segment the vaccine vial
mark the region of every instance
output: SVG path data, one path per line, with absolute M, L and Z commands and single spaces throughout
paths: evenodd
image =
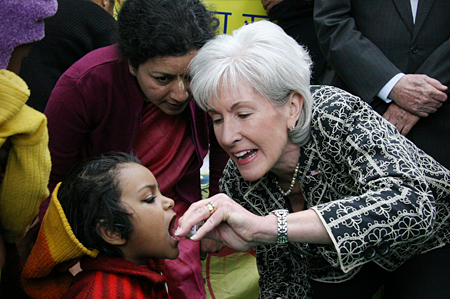
M 186 236 L 188 238 L 192 237 L 197 231 L 204 223 L 204 221 L 201 222 L 195 225 L 191 228 L 189 232 Z

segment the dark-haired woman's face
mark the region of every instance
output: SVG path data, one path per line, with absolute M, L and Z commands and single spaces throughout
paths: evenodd
M 135 75 L 138 83 L 147 100 L 155 105 L 168 115 L 177 115 L 181 113 L 192 99 L 190 88 L 190 83 L 187 74 L 187 68 L 191 60 L 195 55 L 197 51 L 195 51 L 183 56 L 170 56 L 156 57 L 140 65 L 138 69 L 133 68 L 130 64 L 130 72 Z

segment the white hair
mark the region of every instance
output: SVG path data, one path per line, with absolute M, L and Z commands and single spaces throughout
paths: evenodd
M 210 107 L 213 99 L 219 99 L 218 91 L 221 86 L 226 86 L 232 91 L 238 91 L 239 86 L 245 85 L 249 86 L 274 105 L 279 106 L 286 104 L 292 92 L 297 92 L 303 96 L 304 100 L 302 111 L 294 130 L 288 134 L 292 141 L 301 146 L 308 141 L 310 134 L 311 111 L 312 99 L 310 91 L 310 81 L 312 61 L 307 51 L 277 25 L 269 21 L 259 21 L 243 26 L 236 30 L 230 35 L 223 34 L 217 36 L 204 45 L 190 63 L 191 89 L 195 100 L 200 107 L 205 110 Z

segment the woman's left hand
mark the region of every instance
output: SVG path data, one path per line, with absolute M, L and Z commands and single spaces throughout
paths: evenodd
M 245 251 L 257 245 L 268 242 L 275 242 L 277 234 L 276 217 L 272 215 L 268 220 L 264 217 L 258 216 L 248 211 L 224 194 L 218 194 L 210 198 L 199 201 L 191 205 L 189 208 L 179 220 L 177 229 L 175 234 L 179 236 L 186 236 L 192 227 L 203 220 L 205 222 L 190 239 L 194 241 L 198 241 L 204 237 L 213 239 L 221 242 L 233 249 L 239 251 Z M 212 214 L 208 205 L 211 201 L 215 209 Z M 263 225 L 264 220 L 266 224 L 271 220 L 273 225 Z M 269 232 L 265 232 L 266 229 L 269 228 Z

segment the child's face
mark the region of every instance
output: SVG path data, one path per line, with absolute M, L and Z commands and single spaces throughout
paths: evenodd
M 159 190 L 158 184 L 153 174 L 144 166 L 134 163 L 127 163 L 120 171 L 119 177 L 122 194 L 121 199 L 122 204 L 132 215 L 131 221 L 133 225 L 133 229 L 127 241 L 121 248 L 124 254 L 126 260 L 139 264 L 146 264 L 150 258 L 174 259 L 178 257 L 179 253 L 178 244 L 180 239 L 174 236 L 174 226 L 176 214 L 173 210 L 174 201 L 162 195 Z

